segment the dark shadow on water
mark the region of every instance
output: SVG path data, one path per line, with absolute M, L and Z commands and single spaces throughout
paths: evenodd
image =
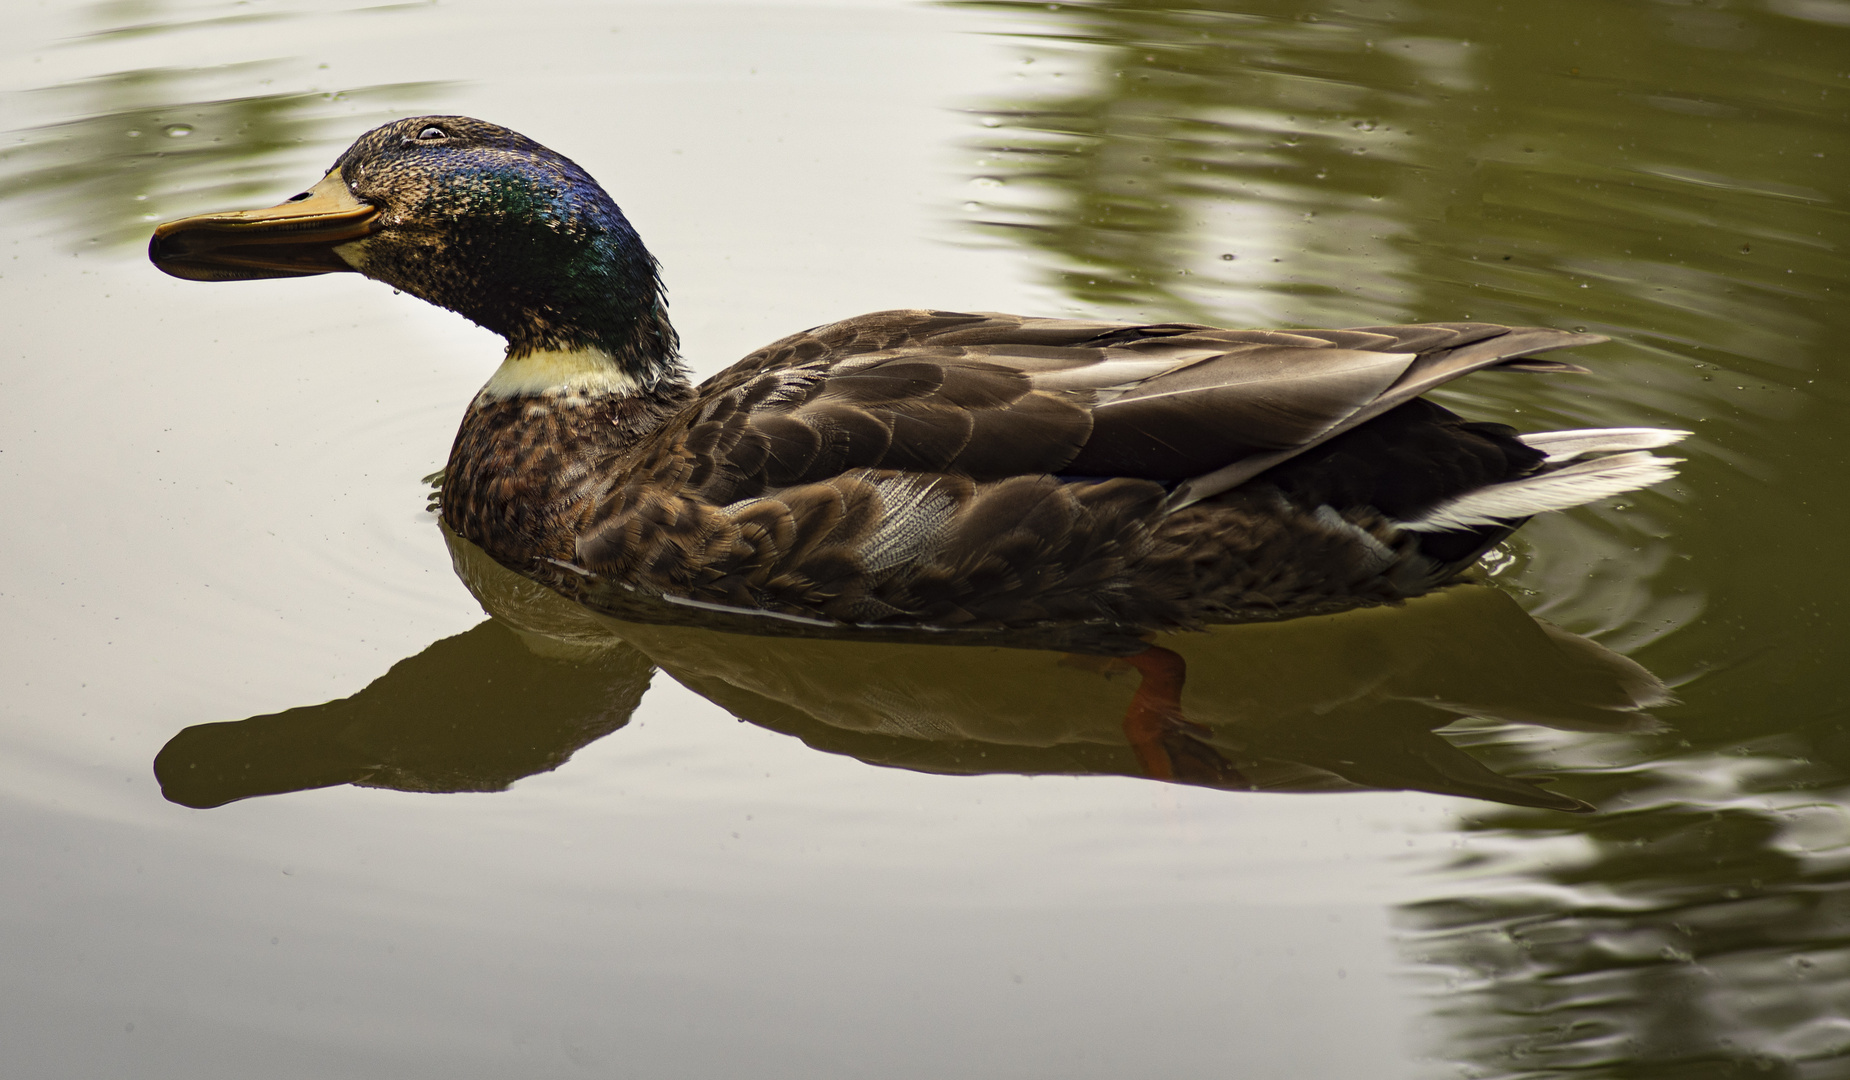
M 653 668 L 639 653 L 620 644 L 568 659 L 535 655 L 508 626 L 491 620 L 405 660 L 353 697 L 242 721 L 190 727 L 169 741 L 155 762 L 155 771 L 169 800 L 203 809 L 243 798 L 343 784 L 429 792 L 483 792 L 504 790 L 517 779 L 559 767 L 579 748 L 620 728 L 628 721 L 648 685 Z
M 155 767 L 168 799 L 201 808 L 251 796 L 344 783 L 419 791 L 486 791 L 561 764 L 579 747 L 622 726 L 657 668 L 740 718 L 867 763 L 944 774 L 1143 775 L 1122 723 L 1139 678 L 1124 662 L 1023 649 L 742 636 L 683 626 L 648 626 L 603 619 L 500 567 L 464 541 L 449 537 L 457 571 L 495 618 L 404 661 L 352 698 L 243 721 L 188 727 L 164 748 Z M 1194 782 L 1237 790 L 1290 791 L 1421 790 L 1559 811 L 1586 809 L 1575 797 L 1488 769 L 1438 731 L 1464 718 L 1592 732 L 1633 731 L 1656 726 L 1640 708 L 1666 700 L 1662 685 L 1640 667 L 1586 640 L 1536 622 L 1500 591 L 1467 584 L 1399 606 L 1164 638 L 1189 664 L 1183 711 L 1201 729 L 1188 750 L 1225 767 Z

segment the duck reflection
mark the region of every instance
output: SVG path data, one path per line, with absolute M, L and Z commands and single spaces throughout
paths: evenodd
M 1152 682 L 1180 672 L 1134 670 L 1130 662 L 1024 649 L 745 636 L 690 627 L 625 624 L 594 613 L 500 566 L 473 545 L 446 532 L 456 571 L 493 618 L 400 663 L 353 697 L 237 722 L 191 726 L 174 737 L 155 760 L 155 771 L 169 800 L 202 809 L 254 796 L 346 783 L 424 792 L 502 790 L 518 778 L 559 767 L 579 748 L 625 725 L 657 669 L 743 720 L 799 738 L 811 747 L 873 764 L 943 774 L 999 773 L 1140 776 L 1232 790 L 1290 791 L 1419 790 L 1552 810 L 1586 810 L 1578 799 L 1487 768 L 1439 732 L 1462 716 L 1589 731 L 1635 730 L 1653 723 L 1643 709 L 1669 700 L 1663 685 L 1640 666 L 1590 641 L 1533 620 L 1506 593 L 1467 584 L 1390 607 L 1166 637 L 1159 643 L 1187 665 L 1180 721 L 1138 715 Z

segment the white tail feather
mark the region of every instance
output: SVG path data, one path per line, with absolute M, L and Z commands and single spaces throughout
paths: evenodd
M 1585 429 L 1531 433 L 1518 436 L 1521 441 L 1532 448 L 1547 453 L 1547 463 L 1563 462 L 1587 453 L 1606 453 L 1654 449 L 1669 445 L 1689 436 L 1691 432 L 1669 429 L 1635 427 L 1627 428 Z
M 1443 503 L 1416 520 L 1404 523 L 1400 527 L 1414 532 L 1433 532 L 1476 527 L 1577 506 L 1660 483 L 1677 475 L 1673 466 L 1680 459 L 1660 458 L 1639 450 L 1579 461 L 1556 470 L 1482 488 Z

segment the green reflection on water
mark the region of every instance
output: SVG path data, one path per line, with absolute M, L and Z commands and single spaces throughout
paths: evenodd
M 178 31 L 209 28 L 239 27 L 304 18 L 309 12 L 273 11 L 241 11 L 230 14 L 193 17 L 169 15 L 162 11 L 162 5 L 148 0 L 105 0 L 90 6 L 91 21 L 101 28 L 77 36 L 69 44 L 84 44 L 99 41 L 128 39 L 168 34 Z M 369 5 L 350 9 L 345 13 L 378 13 L 430 7 L 437 0 L 410 0 L 410 2 Z
M 155 222 L 224 203 L 278 195 L 277 182 L 286 175 L 295 180 L 325 166 L 357 130 L 415 110 L 454 84 L 439 82 L 405 82 L 326 91 L 243 92 L 255 86 L 312 84 L 315 72 L 296 62 L 267 60 L 204 68 L 147 68 L 116 72 L 14 95 L 15 112 L 60 118 L 7 133 L 10 145 L 0 151 L 0 199 L 12 203 L 14 214 L 33 213 L 80 247 L 144 242 Z M 72 40 L 74 48 L 93 41 L 171 33 L 212 25 L 293 18 L 286 12 L 256 12 L 204 18 L 162 18 L 161 4 L 97 4 L 89 14 L 104 29 Z
M 1341 325 L 1464 318 L 1592 328 L 1616 342 L 1580 358 L 1598 373 L 1579 385 L 1476 378 L 1440 394 L 1461 411 L 1527 428 L 1658 423 L 1695 428 L 1682 482 L 1612 505 L 1531 523 L 1501 560 L 1496 576 L 1547 617 L 1630 650 L 1687 698 L 1662 734 L 1588 738 L 1482 724 L 1455 735 L 1496 771 L 1568 776 L 1603 813 L 1584 819 L 1502 813 L 1469 818 L 1453 896 L 1406 909 L 1409 953 L 1442 975 L 1435 1054 L 1452 1076 L 1843 1076 L 1850 1045 L 1850 886 L 1844 873 L 1850 753 L 1850 690 L 1839 672 L 1847 649 L 1843 416 L 1850 375 L 1839 354 L 1849 334 L 1850 3 L 1573 0 L 1524 7 L 1453 0 L 1033 4 L 1002 1 L 962 4 L 1006 15 L 1022 51 L 1018 92 L 980 102 L 969 222 L 986 235 L 1034 252 L 1046 278 L 1086 310 L 1237 324 Z

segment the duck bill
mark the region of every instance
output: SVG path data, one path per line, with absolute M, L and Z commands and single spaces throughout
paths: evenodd
M 352 195 L 336 169 L 307 192 L 271 208 L 194 216 L 158 225 L 149 244 L 150 261 L 167 274 L 188 280 L 221 281 L 292 277 L 355 270 L 337 251 L 339 247 L 374 233 L 381 212 Z

